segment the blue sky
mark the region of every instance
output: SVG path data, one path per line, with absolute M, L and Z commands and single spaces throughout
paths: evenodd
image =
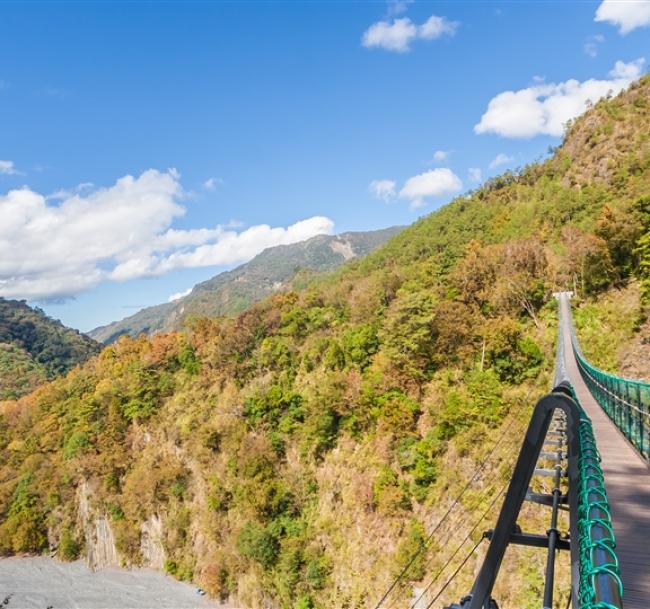
M 3 117 L 0 142 L 0 296 L 29 299 L 66 324 L 84 330 L 131 314 L 140 307 L 157 303 L 251 257 L 263 246 L 293 241 L 324 231 L 365 230 L 410 223 L 493 174 L 544 157 L 549 146 L 560 142 L 561 120 L 582 110 L 585 100 L 624 86 L 644 71 L 650 58 L 650 2 L 257 2 L 3 2 L 0 6 L 0 101 Z

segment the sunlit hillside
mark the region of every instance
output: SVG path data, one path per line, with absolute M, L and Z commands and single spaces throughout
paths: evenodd
M 577 315 L 580 331 L 600 323 L 610 337 L 601 365 L 616 366 L 619 344 L 631 336 L 641 315 L 640 290 L 649 293 L 650 277 L 650 79 L 647 75 L 618 97 L 600 102 L 570 126 L 564 144 L 546 161 L 503 174 L 413 224 L 369 256 L 313 281 L 305 289 L 269 297 L 234 318 L 201 318 L 184 331 L 136 339 L 122 337 L 83 366 L 18 401 L 3 402 L 0 429 L 0 553 L 41 553 L 51 548 L 65 561 L 114 543 L 121 564 L 153 564 L 182 579 L 195 581 L 217 598 L 236 600 L 247 607 L 345 608 L 372 607 L 487 455 L 489 466 L 455 512 L 454 522 L 410 569 L 407 587 L 395 593 L 403 599 L 412 598 L 411 586 L 422 589 L 505 483 L 533 402 L 548 389 L 553 365 L 556 314 L 551 292 L 560 288 L 574 289 L 584 307 Z M 539 607 L 545 553 L 528 548 L 510 556 L 497 589 L 501 608 Z M 476 564 L 473 560 L 441 601 L 455 601 L 467 591 Z M 630 323 L 620 324 L 606 312 L 619 305 L 614 290 L 623 290 Z M 103 539 L 97 539 L 97 519 L 108 525 Z M 487 519 L 474 536 L 492 525 Z

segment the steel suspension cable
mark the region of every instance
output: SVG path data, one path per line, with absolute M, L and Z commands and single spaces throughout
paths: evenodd
M 469 559 L 474 553 L 483 540 L 482 536 L 476 543 L 457 568 L 451 576 L 432 600 L 427 604 L 426 609 L 430 609 L 435 602 L 436 602 L 462 569 L 465 565 Z
M 413 603 L 409 609 L 415 609 L 420 601 L 431 588 L 460 551 L 465 544 L 470 538 L 491 510 L 498 499 L 502 497 L 508 483 L 505 483 L 495 495 L 486 509 L 463 540 L 457 547 L 452 555 L 437 573 Z
M 498 484 L 493 484 L 488 486 L 484 493 L 476 498 L 476 501 L 472 502 L 466 509 L 471 512 L 480 507 L 481 503 L 494 492 L 498 491 L 502 492 L 504 487 L 498 490 Z M 447 534 L 440 542 L 441 547 L 446 545 L 452 538 L 454 532 L 460 528 L 467 514 L 464 514 L 453 520 L 447 530 Z M 428 567 L 435 558 L 435 556 L 430 556 L 423 565 L 424 568 Z M 395 603 L 395 596 L 393 599 L 385 609 L 391 609 Z M 467 528 L 467 524 L 461 528 L 463 529 Z M 508 466 L 512 467 L 512 460 Z
M 451 521 L 442 536 L 438 543 L 443 547 L 452 540 L 452 537 L 455 531 L 465 528 L 461 526 L 466 518 L 467 514 L 463 514 Z M 467 508 L 470 512 L 480 506 L 485 497 L 490 495 L 498 490 L 496 486 L 490 486 L 485 494 L 480 496 Z M 397 595 L 393 595 L 392 599 L 382 609 L 392 609 L 399 598 Z M 435 555 L 426 559 L 423 565 L 423 569 L 427 568 L 435 558 Z
M 428 548 L 435 534 L 441 527 L 465 494 L 483 471 L 487 464 L 498 448 L 503 449 L 504 444 L 497 440 L 486 455 L 470 479 L 463 487 L 450 506 L 424 541 L 411 557 L 406 565 L 394 580 L 373 609 L 380 609 L 383 603 L 393 591 L 408 572 L 422 552 Z M 522 408 L 521 404 L 527 403 L 528 399 L 532 390 L 529 390 L 525 400 L 521 401 L 519 407 L 515 407 L 510 411 L 511 418 L 502 433 L 505 436 L 517 419 L 517 415 Z
M 491 496 L 494 491 L 498 493 L 493 499 L 492 505 L 499 495 L 503 493 L 505 486 L 498 489 L 498 482 L 487 486 L 483 493 L 477 497 L 475 501 L 466 507 L 469 512 L 476 510 L 486 498 Z M 461 524 L 465 519 L 467 513 L 461 515 L 451 522 L 450 526 L 446 529 L 447 535 L 439 542 L 443 546 L 450 541 L 455 531 L 459 529 Z M 435 556 L 430 556 L 423 565 L 424 568 L 428 567 L 435 558 Z M 507 452 L 514 447 L 503 443 L 502 450 Z M 395 596 L 385 609 L 391 609 L 395 603 Z M 508 468 L 512 469 L 514 462 L 514 458 L 511 458 L 508 464 Z M 478 522 L 470 533 L 471 534 L 479 523 Z M 515 446 L 518 442 L 518 438 L 514 442 Z M 470 525 L 463 525 L 463 529 Z M 492 508 L 488 507 L 488 511 Z

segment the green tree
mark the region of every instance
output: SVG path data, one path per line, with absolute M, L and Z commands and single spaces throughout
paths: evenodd
M 400 290 L 396 298 L 391 304 L 387 312 L 380 334 L 383 350 L 393 365 L 415 379 L 420 381 L 424 380 L 432 367 L 433 345 L 435 337 L 435 299 L 431 294 L 425 291 L 408 291 Z

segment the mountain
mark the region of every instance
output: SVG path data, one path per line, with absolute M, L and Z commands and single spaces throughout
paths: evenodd
M 122 320 L 92 330 L 89 335 L 96 340 L 108 344 L 125 334 L 135 337 L 142 333 L 146 334 L 181 329 L 184 319 L 190 317 L 231 315 L 241 312 L 253 303 L 279 290 L 286 290 L 295 278 L 309 276 L 309 272 L 322 272 L 331 270 L 351 259 L 363 257 L 399 232 L 403 227 L 391 227 L 386 229 L 366 232 L 349 232 L 334 236 L 320 235 L 299 243 L 268 248 L 248 262 L 230 271 L 224 272 L 195 286 L 189 294 L 172 302 L 145 308 L 137 313 Z
M 84 555 L 92 565 L 147 564 L 194 583 L 234 606 L 311 609 L 373 607 L 407 564 L 406 576 L 384 606 L 405 606 L 455 554 L 447 570 L 431 589 L 432 597 L 495 519 L 488 506 L 501 498 L 534 403 L 551 385 L 558 315 L 551 293 L 569 287 L 576 291 L 575 321 L 595 363 L 612 369 L 620 366 L 619 347 L 635 333 L 643 311 L 641 296 L 650 277 L 650 92 L 649 76 L 615 98 L 602 100 L 569 127 L 563 144 L 546 160 L 497 177 L 413 224 L 365 257 L 306 280 L 303 288 L 272 294 L 234 317 L 200 318 L 181 332 L 118 339 L 84 365 L 0 410 L 0 554 L 56 552 L 64 560 Z M 508 551 L 494 593 L 501 607 L 538 608 L 547 553 L 532 547 Z M 475 555 L 438 600 L 441 607 L 464 595 L 478 564 Z M 526 508 L 520 523 L 524 531 L 546 531 L 548 514 Z M 561 592 L 569 590 L 569 557 L 559 555 L 556 581 Z M 449 508 L 451 514 L 416 560 L 409 561 Z M 567 604 L 565 592 L 557 595 L 558 607 Z M 465 484 L 469 490 L 454 504 Z
M 37 386 L 46 380 L 65 373 L 98 352 L 101 346 L 90 338 L 48 317 L 42 310 L 29 307 L 24 301 L 6 300 L 0 297 L 0 399 L 13 399 L 30 392 Z

